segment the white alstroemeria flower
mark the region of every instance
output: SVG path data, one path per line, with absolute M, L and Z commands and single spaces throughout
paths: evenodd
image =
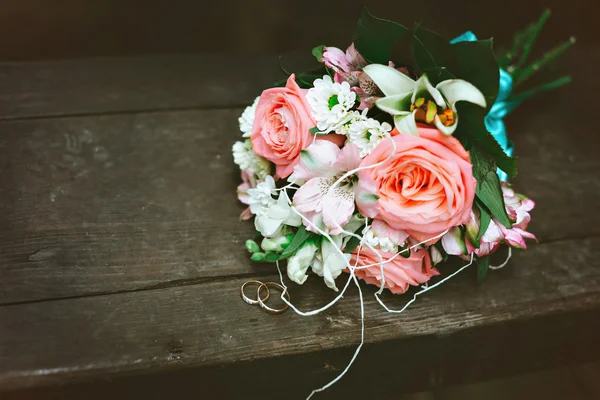
M 262 250 L 267 251 L 276 252 L 280 252 L 284 250 L 291 242 L 293 238 L 293 233 L 292 235 L 290 229 L 285 227 L 279 233 L 279 235 L 270 238 L 266 237 L 262 239 L 261 246 Z
M 352 91 L 348 82 L 337 83 L 332 81 L 331 77 L 326 75 L 321 79 L 314 80 L 314 87 L 307 91 L 306 99 L 311 108 L 311 114 L 317 123 L 317 127 L 321 133 L 328 133 L 334 131 L 346 123 L 353 115 L 351 109 L 355 106 L 356 98 L 356 94 Z
M 382 220 L 375 219 L 370 226 L 366 226 L 363 230 L 363 234 L 364 242 L 376 248 L 378 248 L 383 252 L 390 252 L 394 253 L 398 252 L 398 246 L 405 246 L 409 235 L 406 231 L 395 229 L 390 226 Z
M 391 252 L 396 253 L 398 250 L 398 245 L 392 242 L 391 238 L 385 237 L 379 237 L 375 235 L 371 227 L 367 227 L 363 232 L 364 242 L 375 248 L 379 248 L 382 252 Z
M 269 161 L 259 156 L 253 151 L 251 141 L 249 140 L 235 142 L 232 148 L 234 162 L 239 166 L 242 171 L 247 171 L 256 174 L 260 179 L 264 179 L 270 172 L 270 165 Z
M 245 138 L 249 138 L 251 136 L 256 110 L 257 105 L 259 101 L 260 97 L 257 97 L 254 101 L 251 106 L 246 107 L 242 114 L 238 120 L 240 129 L 243 134 L 242 136 Z
M 418 135 L 416 122 L 424 122 L 435 125 L 440 131 L 447 135 L 454 133 L 458 122 L 456 103 L 460 101 L 467 101 L 486 108 L 486 102 L 482 92 L 469 82 L 459 79 L 446 80 L 433 87 L 424 73 L 416 82 L 406 75 L 394 68 L 379 64 L 372 64 L 365 67 L 364 71 L 377 85 L 386 97 L 382 98 L 376 102 L 378 108 L 394 116 L 395 125 L 401 133 Z
M 344 254 L 343 257 L 337 249 L 342 247 L 343 237 L 340 235 L 331 236 L 333 243 L 328 240 L 327 238 L 323 237 L 320 252 L 316 254 L 312 264 L 312 270 L 318 275 L 324 278 L 324 281 L 327 286 L 337 292 L 338 290 L 335 284 L 335 280 L 342 272 L 346 268 L 351 256 L 350 254 Z
M 366 118 L 366 112 L 364 117 L 353 121 L 349 124 L 347 136 L 348 136 L 350 143 L 354 143 L 358 148 L 360 153 L 360 157 L 363 158 L 367 155 L 383 140 L 390 137 L 390 132 L 393 128 L 386 122 L 381 123 L 373 118 Z
M 287 263 L 287 273 L 290 280 L 299 284 L 303 284 L 307 278 L 307 271 L 313 261 L 315 254 L 317 250 L 317 246 L 310 240 L 303 244 L 303 245 L 294 255 L 290 257 Z
M 285 195 L 280 194 L 278 199 L 274 204 L 270 204 L 265 212 L 260 215 L 257 214 L 255 221 L 255 228 L 265 237 L 271 238 L 280 235 L 282 227 L 285 225 L 292 226 L 300 226 L 302 222 L 300 215 L 294 212 L 288 202 Z M 252 208 L 252 203 L 250 205 Z
M 247 190 L 248 198 L 248 203 L 253 214 L 260 216 L 267 214 L 269 207 L 277 203 L 273 196 L 276 193 L 275 188 L 276 188 L 274 178 L 270 175 L 265 177 L 265 181 L 258 183 L 255 188 L 251 188 Z

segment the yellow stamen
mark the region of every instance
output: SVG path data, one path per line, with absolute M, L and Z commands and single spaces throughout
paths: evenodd
M 439 115 L 440 120 L 444 126 L 450 126 L 454 124 L 455 122 L 455 117 L 453 111 L 450 109 L 446 109 L 440 114 Z

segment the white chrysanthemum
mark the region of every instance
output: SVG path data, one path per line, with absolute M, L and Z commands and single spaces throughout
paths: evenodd
M 379 248 L 382 252 L 391 252 L 395 253 L 398 251 L 398 247 L 390 238 L 386 237 L 380 237 L 375 235 L 370 226 L 363 229 L 363 234 L 364 242 L 370 245 L 375 248 Z
M 364 117 L 364 118 L 353 121 L 349 126 L 347 135 L 350 142 L 355 144 L 359 149 L 361 158 L 367 155 L 383 140 L 390 137 L 391 125 L 385 122 L 381 123 L 374 119 Z
M 249 140 L 235 142 L 232 148 L 234 162 L 239 166 L 241 170 L 246 170 L 255 173 L 260 179 L 264 179 L 266 175 L 268 175 L 270 171 L 270 163 L 265 159 L 259 156 L 253 151 L 251 141 Z
M 267 174 L 265 181 L 258 183 L 255 188 L 248 189 L 248 197 L 249 195 L 248 203 L 252 213 L 258 216 L 266 215 L 270 207 L 278 202 L 273 197 L 276 188 L 274 178 Z
M 243 133 L 242 137 L 246 138 L 250 137 L 252 131 L 256 110 L 257 105 L 260 98 L 261 97 L 257 97 L 254 101 L 251 106 L 246 107 L 246 108 L 238 120 L 241 132 Z
M 343 135 L 348 135 L 350 127 L 353 123 L 361 120 L 366 118 L 366 113 L 369 109 L 365 109 L 363 113 L 362 113 L 358 111 L 352 111 L 349 115 L 346 122 L 335 129 L 335 133 Z
M 317 79 L 313 82 L 314 87 L 308 90 L 306 98 L 311 108 L 311 114 L 317 123 L 317 127 L 321 132 L 326 133 L 334 131 L 339 127 L 346 123 L 352 115 L 351 110 L 354 107 L 356 99 L 356 94 L 350 90 L 350 86 L 348 82 L 334 83 L 330 76 L 324 76 L 323 79 Z

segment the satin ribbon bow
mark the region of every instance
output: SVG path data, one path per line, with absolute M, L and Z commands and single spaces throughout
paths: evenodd
M 503 118 L 516 108 L 520 103 L 520 101 L 506 101 L 512 92 L 512 77 L 505 69 L 500 68 L 500 72 L 499 89 L 496 100 L 485 118 L 485 125 L 487 129 L 498 142 L 507 155 L 512 156 L 514 149 L 513 143 L 508 140 L 506 129 Z M 467 31 L 449 42 L 453 44 L 459 42 L 472 41 L 476 41 L 477 37 L 471 31 Z M 501 181 L 507 181 L 509 176 L 501 170 L 497 168 L 497 173 Z

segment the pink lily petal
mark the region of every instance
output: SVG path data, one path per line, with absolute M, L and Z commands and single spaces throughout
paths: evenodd
M 250 207 L 247 207 L 240 215 L 240 219 L 245 221 L 251 219 L 253 216 L 252 211 L 251 213 Z
M 317 140 L 312 144 L 300 152 L 300 161 L 294 168 L 294 177 L 298 179 L 304 179 L 308 180 L 313 178 L 322 177 L 330 177 L 334 173 L 333 166 L 336 162 L 340 150 L 337 145 L 328 140 Z
M 299 188 L 294 195 L 293 199 L 294 205 L 298 211 L 303 213 L 308 212 L 321 212 L 323 209 L 323 198 L 327 192 L 328 189 L 333 182 L 333 178 L 314 178 L 311 179 Z
M 334 47 L 325 47 L 322 60 L 325 65 L 329 68 L 333 69 L 337 72 L 341 71 L 346 72 L 351 70 L 351 66 L 346 57 L 346 55 L 341 49 Z
M 340 234 L 343 226 L 348 223 L 355 209 L 354 196 L 354 191 L 351 187 L 336 187 L 326 194 L 323 201 L 323 221 L 329 229 L 331 234 Z
M 350 143 L 345 146 L 338 155 L 336 161 L 334 165 L 334 169 L 338 171 L 350 171 L 356 169 L 360 164 L 362 160 L 360 156 L 360 152 L 359 147 L 352 143 Z
M 346 51 L 346 58 L 350 65 L 354 71 L 361 69 L 368 64 L 365 60 L 356 49 L 353 42 Z

